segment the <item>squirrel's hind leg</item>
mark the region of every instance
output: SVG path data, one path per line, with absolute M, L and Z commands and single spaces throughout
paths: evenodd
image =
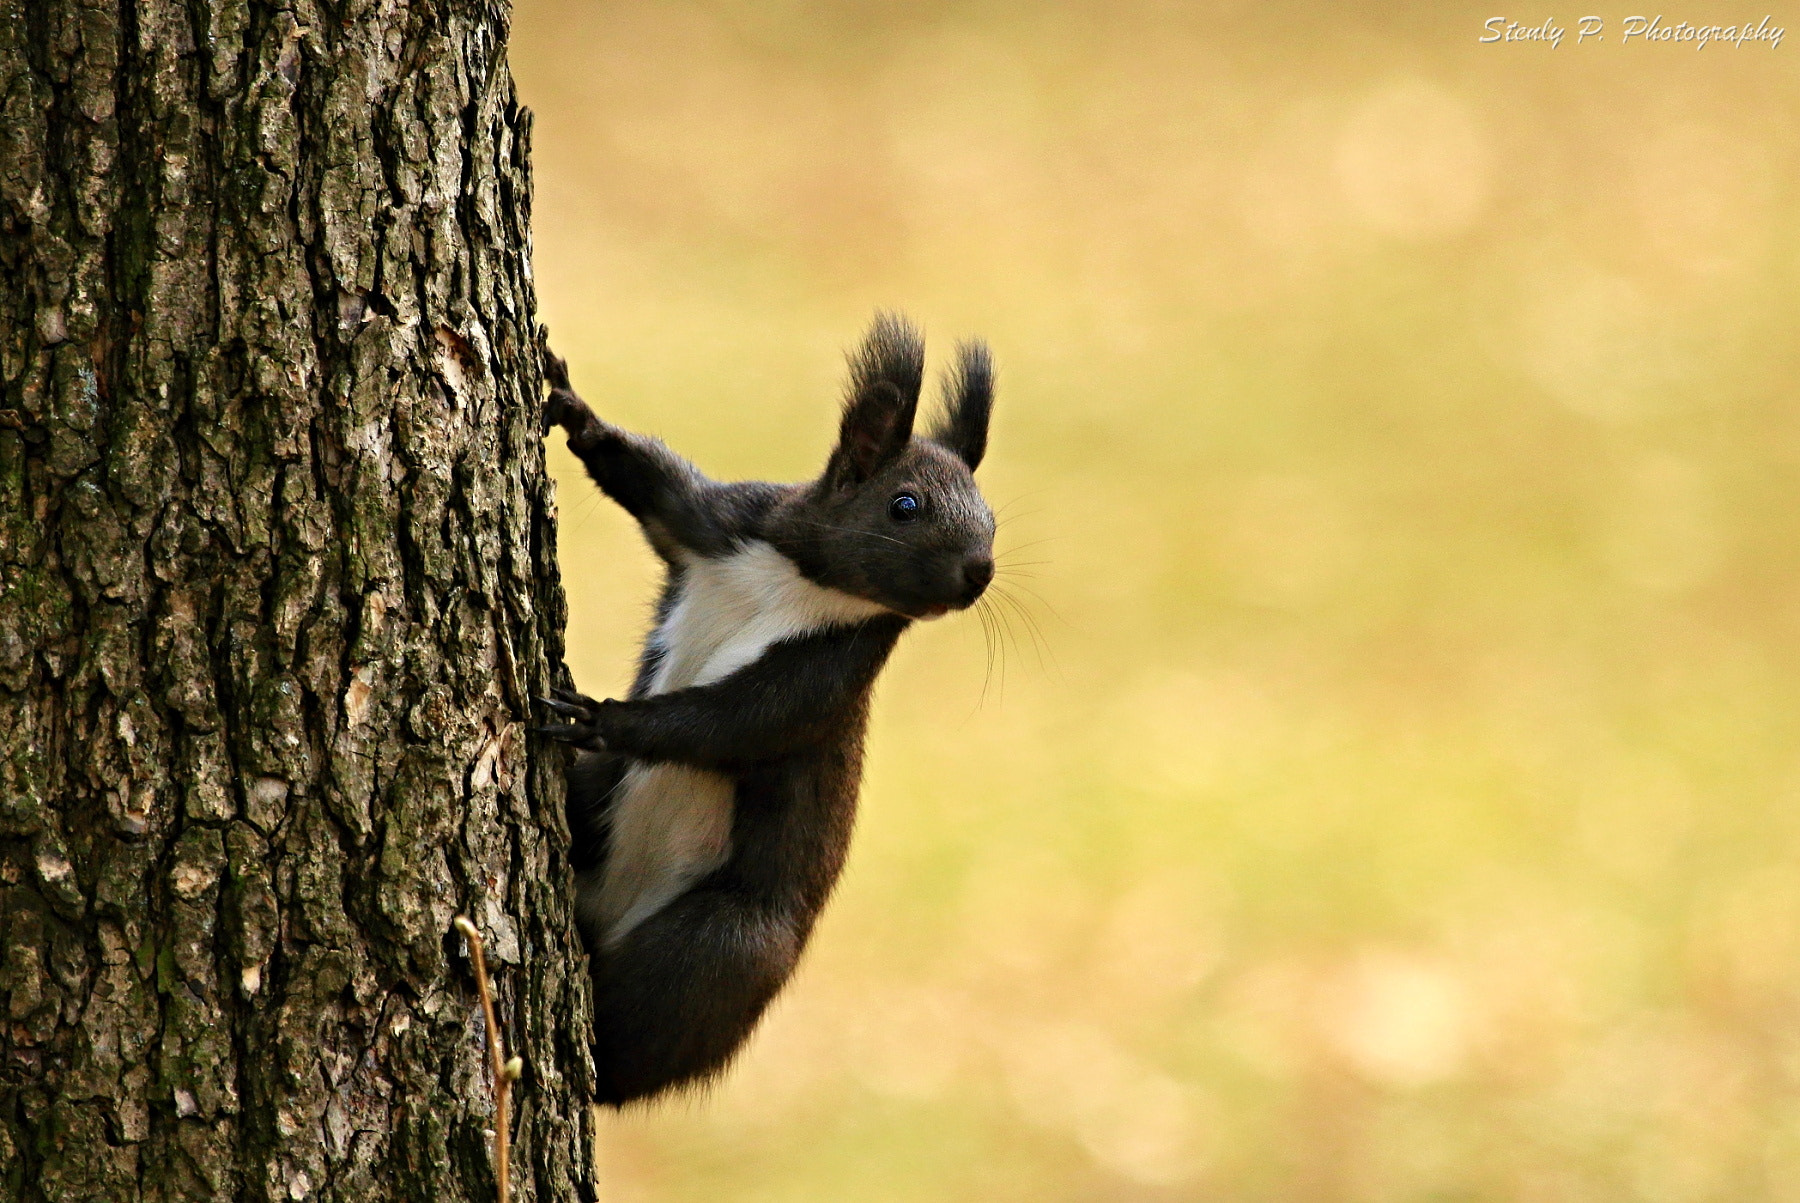
M 594 950 L 595 1057 L 603 1101 L 618 1105 L 653 1096 L 665 1090 L 710 1079 L 725 1068 L 794 969 L 803 937 L 789 924 L 726 888 L 701 886 L 687 892 L 630 931 L 614 948 Z

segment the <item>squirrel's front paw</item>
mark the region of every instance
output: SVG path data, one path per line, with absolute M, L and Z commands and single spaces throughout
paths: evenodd
M 543 360 L 542 365 L 545 382 L 553 389 L 567 390 L 571 388 L 566 361 L 548 349 L 547 344 L 543 351 Z
M 565 360 L 551 352 L 546 345 L 543 351 L 543 377 L 549 391 L 544 403 L 541 435 L 546 435 L 558 426 L 566 427 L 571 434 L 575 433 L 591 415 L 585 404 L 572 389 Z
M 607 745 L 598 728 L 601 703 L 572 690 L 552 687 L 552 696 L 537 699 L 547 710 L 568 721 L 539 726 L 534 730 L 539 734 L 588 751 L 603 752 L 607 750 Z
M 544 377 L 549 390 L 543 406 L 541 435 L 548 435 L 550 431 L 561 425 L 570 400 L 575 397 L 570 389 L 565 361 L 545 350 Z

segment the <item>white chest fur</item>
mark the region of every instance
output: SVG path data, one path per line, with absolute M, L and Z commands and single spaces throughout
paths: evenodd
M 654 695 L 715 682 L 752 663 L 772 644 L 829 627 L 857 622 L 887 612 L 883 606 L 806 581 L 787 558 L 766 543 L 752 542 L 725 558 L 694 558 L 687 564 L 678 597 L 650 640 L 662 655 L 648 691 Z M 693 882 L 729 858 L 735 784 L 728 776 L 688 766 L 663 763 L 635 763 L 628 769 L 610 810 L 610 849 L 606 863 L 578 890 L 585 918 L 599 926 L 609 947 L 680 895 Z

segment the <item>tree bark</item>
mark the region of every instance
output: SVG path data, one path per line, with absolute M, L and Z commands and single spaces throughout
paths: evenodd
M 0 1200 L 492 1200 L 491 1099 L 478 1001 L 453 914 L 467 913 L 487 936 L 509 1048 L 523 1056 L 512 1178 L 520 1200 L 588 1197 L 587 976 L 570 918 L 560 762 L 525 734 L 531 702 L 560 668 L 564 611 L 554 558 L 553 504 L 539 437 L 539 343 L 529 265 L 528 125 L 503 58 L 510 12 L 503 0 L 0 0 L 0 941 Z

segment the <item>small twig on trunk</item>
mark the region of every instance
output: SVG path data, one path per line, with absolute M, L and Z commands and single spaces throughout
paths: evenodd
M 505 1058 L 486 968 L 483 940 L 474 924 L 464 916 L 457 916 L 453 922 L 470 946 L 483 1012 L 487 1048 L 490 1058 L 495 1105 L 494 1151 L 499 1203 L 509 1203 L 509 1163 L 510 1149 L 509 1098 L 511 1083 L 522 1075 L 522 1062 L 519 1057 Z

